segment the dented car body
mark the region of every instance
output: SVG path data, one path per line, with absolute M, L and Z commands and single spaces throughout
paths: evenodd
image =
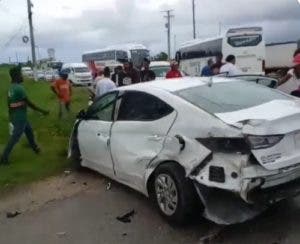
M 167 217 L 182 213 L 179 208 L 187 202 L 183 198 L 195 193 L 203 206 L 203 216 L 219 224 L 231 224 L 243 222 L 256 216 L 266 209 L 269 205 L 284 199 L 298 195 L 300 191 L 300 106 L 299 100 L 262 86 L 241 81 L 222 78 L 183 78 L 171 80 L 157 81 L 120 88 L 99 98 L 77 122 L 71 138 L 70 155 L 76 150 L 80 152 L 80 164 L 95 170 L 148 196 L 154 195 L 161 213 Z M 183 183 L 179 172 L 184 172 L 184 178 L 192 184 Z M 187 195 L 187 186 L 193 190 Z M 177 167 L 174 174 L 172 164 Z

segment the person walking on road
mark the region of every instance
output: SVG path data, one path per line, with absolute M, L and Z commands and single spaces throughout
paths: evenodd
M 95 99 L 96 99 L 106 93 L 112 91 L 110 90 L 116 89 L 116 85 L 115 84 L 110 78 L 110 71 L 109 67 L 105 67 L 104 72 L 104 78 L 103 78 L 100 80 L 98 82 L 96 86 Z
M 21 83 L 23 82 L 23 78 L 21 72 L 21 67 L 17 66 L 10 69 L 11 84 L 9 88 L 8 95 L 8 105 L 10 126 L 12 129 L 12 133 L 10 138 L 4 150 L 0 160 L 0 165 L 5 165 L 9 164 L 9 157 L 15 145 L 16 145 L 24 132 L 31 147 L 35 153 L 39 153 L 40 149 L 35 140 L 33 130 L 28 120 L 27 115 L 27 107 L 28 107 L 45 115 L 49 114 L 49 112 L 40 108 L 35 105 L 29 100 L 27 96 L 24 88 Z
M 215 75 L 213 73 L 212 67 L 213 65 L 213 61 L 212 59 L 208 59 L 207 64 L 208 65 L 204 66 L 201 72 L 201 76 L 207 77 Z
M 60 72 L 60 79 L 57 80 L 52 83 L 51 87 L 52 91 L 56 94 L 59 101 L 59 118 L 62 118 L 67 110 L 68 113 L 70 110 L 71 99 L 72 93 L 72 87 L 70 82 L 68 79 L 68 74 L 63 72 Z
M 170 67 L 171 65 L 171 69 L 166 75 L 166 79 L 178 78 L 182 77 L 182 75 L 180 71 L 179 72 L 179 67 L 178 62 L 174 61 L 172 61 Z
M 221 73 L 227 73 L 228 76 L 231 76 L 240 75 L 242 72 L 237 68 L 236 63 L 236 57 L 233 55 L 228 55 L 226 59 L 226 64 L 221 67 L 220 72 Z

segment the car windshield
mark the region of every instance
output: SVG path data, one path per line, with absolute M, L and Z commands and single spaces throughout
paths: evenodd
M 171 69 L 170 68 L 169 66 L 158 66 L 154 67 L 151 67 L 151 70 L 155 73 L 156 77 L 166 77 L 167 72 Z
M 74 68 L 75 72 L 78 73 L 84 73 L 89 72 L 88 68 L 84 67 L 77 67 L 79 68 Z
M 234 81 L 230 82 L 225 82 L 215 83 L 211 85 L 213 86 L 204 85 L 196 87 L 193 87 L 175 92 L 175 94 L 179 96 L 187 101 L 208 112 L 212 114 L 219 113 L 233 112 L 234 111 L 245 109 L 267 103 L 273 100 L 288 100 L 293 99 L 275 90 L 262 86 L 247 82 L 241 81 Z

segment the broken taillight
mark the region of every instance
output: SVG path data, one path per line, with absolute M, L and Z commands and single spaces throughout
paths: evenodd
M 244 138 L 196 138 L 198 139 L 196 140 L 209 149 L 213 152 L 217 152 L 234 153 L 240 153 L 245 154 L 250 152 L 250 148 Z

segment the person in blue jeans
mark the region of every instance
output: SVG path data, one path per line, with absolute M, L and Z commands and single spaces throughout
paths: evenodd
M 8 105 L 10 125 L 12 127 L 12 131 L 11 136 L 5 148 L 0 161 L 0 165 L 7 165 L 9 162 L 9 156 L 14 147 L 18 142 L 22 135 L 25 134 L 31 147 L 36 153 L 40 153 L 40 149 L 36 143 L 34 137 L 33 130 L 27 118 L 27 106 L 45 115 L 47 115 L 49 112 L 40 108 L 35 105 L 28 99 L 24 87 L 20 84 L 24 81 L 21 72 L 21 67 L 17 66 L 10 69 L 9 73 L 11 77 L 11 85 L 8 92 Z

